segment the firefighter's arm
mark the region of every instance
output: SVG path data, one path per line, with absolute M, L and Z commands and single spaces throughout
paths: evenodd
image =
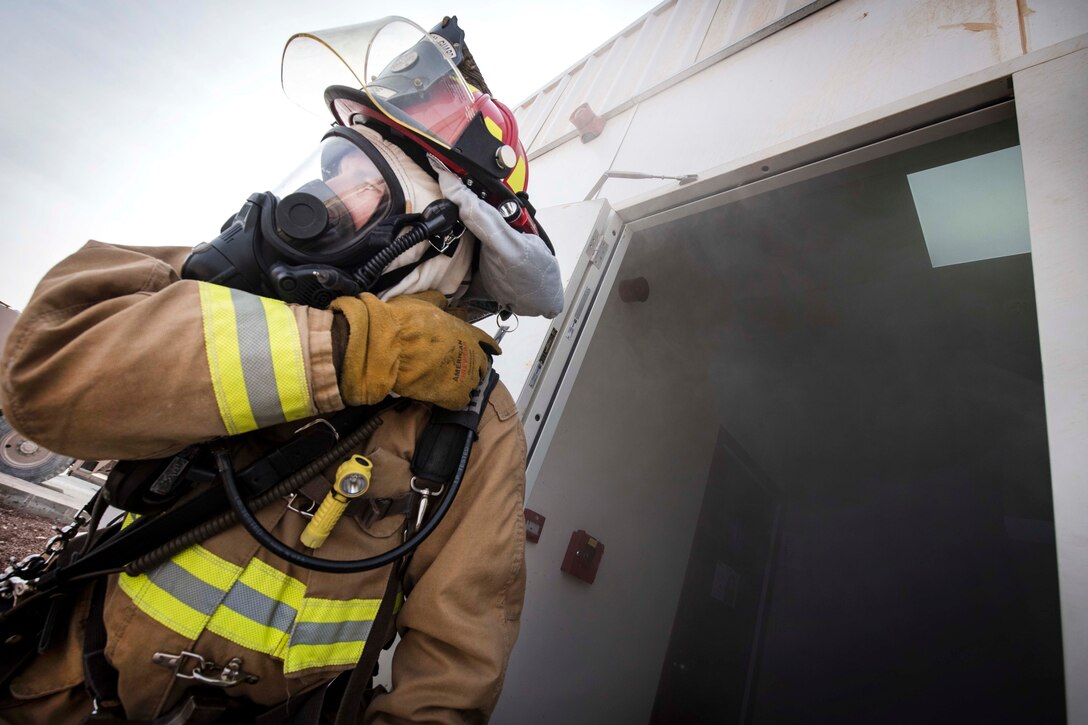
M 376 402 L 391 392 L 431 402 L 464 404 L 486 366 L 465 363 L 473 356 L 487 361 L 477 342 L 487 336 L 420 299 L 364 303 L 355 299 L 349 314 L 294 305 L 203 282 L 179 279 L 178 271 L 190 251 L 186 248 L 131 248 L 91 242 L 46 274 L 8 339 L 0 377 L 5 417 L 24 435 L 58 452 L 83 458 L 144 458 L 168 455 L 192 443 L 339 410 L 346 403 Z M 448 366 L 461 362 L 457 376 L 431 366 L 439 341 L 448 349 L 463 347 L 473 355 L 446 355 Z
M 287 304 L 209 284 L 179 279 L 178 270 L 189 252 L 187 248 L 122 247 L 90 242 L 48 272 L 10 334 L 2 359 L 2 389 L 5 415 L 22 434 L 58 452 L 82 458 L 142 458 L 166 455 L 192 443 L 341 408 L 331 341 L 332 313 Z
M 415 553 L 407 578 L 409 593 L 397 620 L 401 639 L 393 656 L 391 692 L 377 696 L 366 712 L 367 725 L 411 723 L 461 723 L 486 721 L 497 702 L 511 651 L 518 634 L 525 587 L 523 498 L 524 494 L 525 441 L 514 402 L 501 384 L 494 392 L 475 445 L 460 493 L 439 528 Z

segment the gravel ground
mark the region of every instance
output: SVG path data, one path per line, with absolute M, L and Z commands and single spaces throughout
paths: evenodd
M 18 560 L 32 553 L 41 553 L 47 541 L 55 534 L 52 521 L 34 514 L 12 508 L 5 504 L 0 503 L 0 572 L 8 566 L 9 558 L 14 557 Z

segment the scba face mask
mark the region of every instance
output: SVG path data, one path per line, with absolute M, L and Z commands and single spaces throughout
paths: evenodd
M 337 126 L 327 133 L 315 151 L 273 191 L 252 194 L 238 213 L 225 224 L 216 240 L 198 245 L 182 268 L 182 277 L 206 281 L 294 303 L 324 308 L 336 297 L 390 288 L 411 274 L 416 266 L 438 256 L 454 257 L 461 241 L 456 208 L 450 201 L 436 200 L 437 194 L 418 194 L 417 184 L 403 178 L 405 165 L 395 159 L 400 175 L 372 140 L 356 129 Z M 409 213 L 412 202 L 430 202 L 421 214 Z M 413 249 L 421 244 L 430 246 L 422 253 Z

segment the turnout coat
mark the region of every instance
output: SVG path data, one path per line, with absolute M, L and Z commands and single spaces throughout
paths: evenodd
M 58 452 L 89 459 L 137 459 L 170 456 L 191 444 L 231 434 L 236 461 L 251 460 L 290 437 L 307 422 L 342 409 L 333 351 L 332 314 L 178 277 L 189 249 L 124 247 L 91 242 L 53 269 L 42 281 L 8 339 L 0 377 L 4 413 L 22 434 Z M 119 696 L 129 719 L 149 719 L 171 710 L 191 684 L 152 658 L 192 651 L 220 667 L 238 657 L 243 671 L 259 679 L 226 689 L 226 693 L 271 706 L 355 666 L 389 577 L 387 569 L 355 574 L 319 573 L 288 564 L 263 549 L 238 525 L 137 576 L 111 575 L 105 599 L 106 657 L 119 673 Z M 403 580 L 395 624 L 401 639 L 393 657 L 390 692 L 379 691 L 366 709 L 366 723 L 486 721 L 495 705 L 518 629 L 525 587 L 523 515 L 525 440 L 513 399 L 500 382 L 486 407 L 459 495 L 439 527 L 417 550 Z M 90 595 L 78 599 L 66 633 L 18 675 L 0 699 L 0 722 L 78 722 L 92 707 L 83 683 L 82 636 Z M 428 404 L 404 401 L 380 414 L 383 423 L 359 452 L 373 459 L 374 473 L 368 499 L 399 498 L 410 490 L 412 452 L 431 413 Z M 386 551 L 402 541 L 405 514 L 344 516 L 317 556 L 354 560 Z M 303 551 L 298 537 L 308 521 L 284 499 L 261 509 L 257 518 L 282 541 Z M 306 488 L 317 501 L 332 481 L 335 463 Z

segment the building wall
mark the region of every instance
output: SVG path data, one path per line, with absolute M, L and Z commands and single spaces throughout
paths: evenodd
M 580 200 L 606 169 L 673 175 L 699 173 L 758 153 L 1047 46 L 1088 33 L 1088 3 L 1072 0 L 981 0 L 839 0 L 715 63 L 761 21 L 781 21 L 796 4 L 779 0 L 703 2 L 679 0 L 663 4 L 515 109 L 532 157 L 531 193 L 537 208 Z M 603 135 L 583 145 L 568 117 L 584 101 L 609 118 Z M 675 182 L 609 179 L 600 195 L 614 202 L 674 186 Z M 632 97 L 662 89 L 628 109 Z M 801 11 L 824 4 L 818 2 L 801 5 Z M 670 81 L 694 70 L 692 77 Z
M 605 170 L 710 175 L 804 145 L 833 129 L 844 130 L 912 106 L 948 86 L 990 80 L 995 67 L 1064 42 L 1084 47 L 1088 24 L 1088 3 L 1076 0 L 840 0 L 831 4 L 776 0 L 728 0 L 706 3 L 677 0 L 663 4 L 515 109 L 532 156 L 531 194 L 537 208 L 581 200 Z M 619 481 L 642 465 L 666 466 L 667 460 L 637 461 L 638 445 L 601 457 L 592 444 L 594 432 L 628 423 L 639 425 L 639 437 L 664 436 L 687 451 L 666 484 L 688 494 L 703 487 L 713 441 L 714 414 L 703 410 L 681 425 L 653 415 L 665 409 L 656 403 L 669 393 L 669 384 L 649 374 L 639 394 L 609 386 L 608 368 L 622 350 L 625 365 L 653 359 L 660 366 L 669 356 L 631 347 L 638 330 L 617 339 L 594 339 L 528 505 L 548 516 L 542 543 L 528 546 L 529 605 L 496 722 L 551 722 L 550 713 L 576 711 L 579 695 L 594 683 L 630 700 L 630 712 L 637 720 L 654 693 L 651 675 L 630 668 L 636 659 L 659 662 L 666 642 L 625 631 L 608 613 L 618 607 L 641 607 L 649 622 L 668 615 L 674 604 L 647 597 L 639 582 L 681 577 L 686 545 L 674 540 L 652 554 L 642 580 L 632 567 L 637 528 L 651 522 L 670 532 L 691 524 L 697 511 L 659 508 L 670 500 L 660 487 L 639 486 L 635 496 L 618 498 L 598 480 Z M 1061 271 L 1083 268 L 1068 218 L 1056 205 L 1070 206 L 1045 189 L 1047 149 L 1032 162 L 1025 142 L 1025 166 L 1032 216 L 1032 242 L 1057 238 L 1057 251 L 1036 273 L 1037 289 L 1052 285 L 1053 307 L 1040 294 L 1040 333 L 1046 370 L 1048 422 L 1051 431 L 1056 509 L 1070 506 L 1057 520 L 1060 558 L 1063 534 L 1076 547 L 1084 518 L 1082 453 L 1073 454 L 1084 435 L 1083 348 L 1075 331 L 1085 308 L 1084 286 Z M 591 532 L 608 546 L 599 580 L 588 589 L 557 571 L 569 534 L 586 520 L 607 522 Z M 553 683 L 534 678 L 533 654 L 550 638 L 587 627 L 596 634 L 580 645 L 587 657 L 572 660 Z M 677 186 L 674 181 L 612 179 L 598 195 L 622 207 Z M 1031 103 L 1031 88 L 1052 97 L 1059 78 L 1084 72 L 1083 62 L 1070 60 L 1040 79 L 1032 69 L 1015 88 L 1019 104 Z M 1020 120 L 1042 130 L 1065 118 L 1059 137 L 1070 143 L 1084 138 L 1084 112 L 1045 110 Z M 583 145 L 568 120 L 571 110 L 587 101 L 608 120 L 602 135 Z M 1083 617 L 1074 599 L 1085 581 L 1079 558 L 1062 560 L 1063 616 Z M 816 5 L 816 12 L 731 55 L 729 51 L 750 32 Z M 1066 683 L 1085 681 L 1087 643 L 1066 654 Z M 1075 686 L 1069 688 L 1069 722 L 1088 719 L 1088 702 Z M 553 239 L 560 255 L 579 255 L 584 239 Z M 1065 228 L 1064 232 L 1038 229 L 1038 208 Z M 611 294 L 604 317 L 624 314 Z M 1072 209 L 1084 210 L 1081 182 Z M 689 409 L 700 411 L 697 391 Z M 599 722 L 586 710 L 584 722 Z

